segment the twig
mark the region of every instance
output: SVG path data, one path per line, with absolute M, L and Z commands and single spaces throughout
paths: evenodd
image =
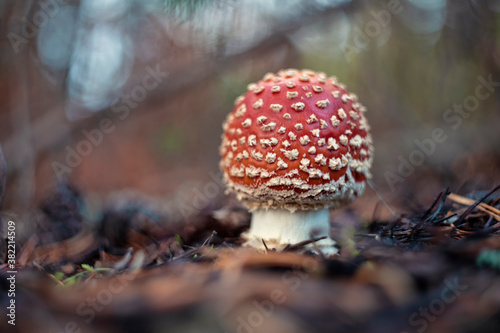
M 487 204 L 481 202 L 477 205 L 477 209 L 478 209 L 494 218 L 498 221 L 500 221 L 500 210 Z M 473 200 L 453 193 L 449 193 L 451 194 L 447 197 L 451 200 L 457 203 L 464 205 L 472 205 L 476 202 Z
M 452 217 L 456 217 L 457 215 L 457 213 L 454 213 L 450 215 L 438 220 L 434 222 L 434 224 L 438 224 L 446 221 L 452 218 Z
M 446 188 L 442 197 L 441 198 L 441 203 L 439 207 L 433 215 L 425 220 L 424 222 L 430 222 L 437 219 L 437 217 L 441 214 L 446 202 L 446 201 L 450 194 L 449 188 Z M 436 221 L 435 223 L 437 223 Z
M 214 230 L 213 230 L 210 236 L 202 243 L 201 247 L 209 245 L 211 240 L 212 240 L 212 238 L 218 233 Z
M 266 243 L 265 243 L 264 239 L 261 239 L 262 242 L 265 248 L 266 252 L 270 251 L 269 250 Z
M 444 192 L 440 192 L 435 198 L 432 204 L 424 214 L 423 217 L 425 220 L 429 216 L 432 211 L 441 197 L 442 197 Z M 448 188 L 445 190 L 448 191 Z
M 394 227 L 402 221 L 403 216 L 400 216 L 388 225 L 387 229 L 383 230 L 384 231 L 389 232 L 389 236 L 392 236 L 393 231 Z
M 378 190 L 375 185 L 371 180 L 367 180 L 367 183 L 369 186 L 374 192 L 379 199 L 387 208 L 394 216 L 394 217 L 398 218 L 399 216 L 399 215 L 396 211 L 387 201 Z
M 306 245 L 317 242 L 317 241 L 322 240 L 327 238 L 327 236 L 323 236 L 323 237 L 314 238 L 309 240 L 306 240 L 292 245 L 288 245 L 283 249 L 283 253 L 285 251 L 290 251 L 298 249 Z
M 458 225 L 477 207 L 488 197 L 492 194 L 500 189 L 500 185 L 498 185 L 492 190 L 478 201 L 468 208 L 458 219 L 458 220 L 454 223 Z
M 492 216 L 491 215 L 484 227 L 484 229 L 486 229 L 490 227 L 491 225 L 492 220 L 493 222 L 494 217 Z

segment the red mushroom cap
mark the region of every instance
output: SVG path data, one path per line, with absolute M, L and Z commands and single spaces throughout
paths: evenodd
M 229 114 L 223 126 L 224 130 L 220 152 L 222 157 L 221 166 L 228 191 L 236 193 L 238 199 L 252 209 L 261 208 L 285 208 L 293 211 L 297 209 L 316 209 L 326 207 L 338 207 L 351 201 L 363 192 L 372 162 L 373 148 L 368 126 L 364 113 L 366 109 L 357 100 L 357 96 L 348 92 L 343 84 L 339 83 L 336 78 L 308 70 L 287 69 L 274 74 L 266 74 L 262 81 L 249 85 L 246 94 L 237 98 L 233 112 Z

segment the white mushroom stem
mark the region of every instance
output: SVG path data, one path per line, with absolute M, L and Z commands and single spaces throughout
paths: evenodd
M 310 248 L 319 247 L 323 253 L 335 254 L 339 251 L 334 247 L 335 243 L 329 236 L 330 223 L 329 222 L 329 213 L 328 209 L 315 210 L 309 211 L 297 211 L 293 213 L 284 209 L 263 209 L 252 212 L 251 226 L 246 236 L 252 246 L 263 247 L 262 241 L 263 239 L 268 247 L 274 247 L 273 244 L 283 245 L 286 244 L 293 244 L 319 237 L 327 236 L 327 238 L 310 245 Z

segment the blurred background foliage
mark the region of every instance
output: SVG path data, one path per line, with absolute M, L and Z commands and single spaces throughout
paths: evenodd
M 52 0 L 5 0 L 0 3 L 0 139 L 8 166 L 8 178 L 4 211 L 24 216 L 55 188 L 58 181 L 55 163 L 67 165 L 68 151 L 77 149 L 87 138 L 84 134 L 99 128 L 102 119 L 111 119 L 112 129 L 63 175 L 79 188 L 99 198 L 112 192 L 129 189 L 170 202 L 189 202 L 218 171 L 218 148 L 223 118 L 233 109 L 233 100 L 245 90 L 248 83 L 258 80 L 266 73 L 289 67 L 308 68 L 337 76 L 367 107 L 376 149 L 374 183 L 394 203 L 430 201 L 433 195 L 448 185 L 456 192 L 489 187 L 500 179 L 500 120 L 498 88 L 473 111 L 455 131 L 444 118 L 446 111 L 475 94 L 479 76 L 500 82 L 500 2 L 493 0 L 374 0 Z M 430 139 L 434 128 L 443 128 L 448 138 L 402 181 L 388 186 L 387 172 L 397 173 L 401 158 L 406 159 L 418 148 L 413 141 Z M 375 202 L 372 192 L 354 206 L 363 216 L 371 216 Z M 164 72 L 154 89 L 143 89 L 144 79 L 151 71 Z

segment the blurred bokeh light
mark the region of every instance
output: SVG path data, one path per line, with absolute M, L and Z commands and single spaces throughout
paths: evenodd
M 218 149 L 222 121 L 248 83 L 259 79 L 266 73 L 288 67 L 309 68 L 337 76 L 367 106 L 376 148 L 374 182 L 390 200 L 412 197 L 424 200 L 447 185 L 458 191 L 463 188 L 486 187 L 500 179 L 500 122 L 498 86 L 454 129 L 446 118 L 447 110 L 473 96 L 482 78 L 500 82 L 500 6 L 497 1 L 395 0 L 386 1 L 310 0 L 80 0 L 8 0 L 0 3 L 0 25 L 2 40 L 0 47 L 0 139 L 8 166 L 8 178 L 4 210 L 17 214 L 27 214 L 63 177 L 86 192 L 101 196 L 117 191 L 131 189 L 167 200 L 189 200 L 192 190 L 209 182 L 218 170 Z M 385 176 L 393 171 L 418 147 L 414 142 L 429 139 L 435 128 L 442 128 L 448 137 L 404 181 L 390 187 Z M 84 155 L 68 167 L 68 156 L 79 147 L 83 149 L 82 139 L 91 143 Z M 112 126 L 92 143 L 88 135 L 101 126 L 103 118 Z M 70 169 L 60 174 L 55 166 L 59 163 Z

